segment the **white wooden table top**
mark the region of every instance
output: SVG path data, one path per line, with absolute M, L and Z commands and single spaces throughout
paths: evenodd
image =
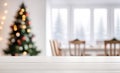
M 120 57 L 68 57 L 70 56 L 64 57 L 48 57 L 44 56 L 30 57 L 23 56 L 25 57 L 10 57 L 6 56 L 8 57 L 0 57 L 0 73 L 120 73 Z
M 0 63 L 13 62 L 13 63 L 18 62 L 37 62 L 35 63 L 40 62 L 62 62 L 60 63 L 65 62 L 69 62 L 67 63 L 71 62 L 80 63 L 80 62 L 84 63 L 88 62 L 86 63 L 93 63 L 91 62 L 96 63 L 94 62 L 100 63 L 98 62 L 103 63 L 120 63 L 120 56 L 83 56 L 85 57 L 81 56 L 57 56 L 59 57 L 53 56 L 55 57 L 49 56 L 20 56 L 18 57 L 14 56 L 16 57 L 7 56 L 4 56 L 0 57 Z

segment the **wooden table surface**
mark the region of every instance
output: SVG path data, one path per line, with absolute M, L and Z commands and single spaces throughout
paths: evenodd
M 74 56 L 70 57 L 71 56 L 63 57 L 50 57 L 42 56 L 44 57 L 38 56 L 36 57 L 0 57 L 0 73 L 120 73 L 120 57 L 72 57 Z

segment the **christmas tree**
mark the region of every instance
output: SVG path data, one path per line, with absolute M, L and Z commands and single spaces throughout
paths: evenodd
M 5 54 L 11 54 L 12 56 L 21 55 L 28 55 L 33 56 L 38 54 L 39 53 L 41 52 L 39 51 L 37 51 L 35 44 L 34 46 L 33 38 L 34 36 L 31 32 L 31 26 L 30 28 L 31 23 L 28 18 L 29 15 L 28 14 L 26 10 L 26 8 L 23 2 L 20 6 L 20 9 L 18 11 L 16 16 L 14 17 L 16 18 L 13 25 L 11 25 L 11 27 L 12 31 L 11 31 L 9 40 L 8 45 L 9 47 L 6 49 L 4 51 Z

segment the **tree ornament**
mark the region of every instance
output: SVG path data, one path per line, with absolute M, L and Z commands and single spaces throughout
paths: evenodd
M 21 45 L 21 41 L 19 40 L 17 40 L 18 45 Z
M 13 26 L 14 28 L 13 27 L 14 31 L 17 31 L 17 26 L 16 25 Z
M 23 16 L 21 17 L 25 19 L 27 17 L 25 15 L 21 15 Z
M 25 41 L 26 39 L 26 37 L 24 35 L 22 38 L 22 41 Z
M 19 31 L 18 33 L 17 31 L 16 36 L 19 37 L 20 35 Z
M 21 27 L 22 29 L 26 29 L 26 25 L 22 25 Z
M 26 13 L 26 16 L 28 16 L 28 13 Z
M 14 43 L 15 41 L 14 37 L 12 40 L 11 38 L 11 42 Z
M 18 13 L 21 15 L 23 15 L 23 12 L 21 11 Z
M 29 21 L 28 24 L 29 25 L 32 23 Z
M 24 20 L 23 22 L 22 20 L 21 24 L 25 24 Z
M 26 16 L 24 15 L 22 15 L 22 21 L 25 21 L 26 20 Z
M 21 50 L 22 52 L 23 48 L 22 45 L 21 47 L 20 45 L 19 50 Z
M 24 45 L 25 50 L 28 50 L 28 45 Z
M 29 29 L 27 29 L 27 31 L 29 34 L 31 30 Z
M 26 10 L 23 8 L 22 7 L 21 12 L 24 12 Z
M 25 50 L 23 53 L 23 56 L 26 56 L 28 54 Z
M 29 38 L 27 37 L 26 36 L 26 41 L 29 42 Z
M 25 21 L 27 19 L 23 18 L 22 17 L 22 21 Z
M 29 44 L 29 48 L 32 48 L 33 47 L 32 44 Z

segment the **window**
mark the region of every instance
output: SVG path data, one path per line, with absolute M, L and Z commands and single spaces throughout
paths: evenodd
M 73 13 L 74 17 L 73 19 L 74 21 L 74 25 L 73 26 L 74 28 L 73 32 L 74 36 L 73 34 L 74 38 L 75 38 L 88 41 L 90 40 L 90 9 L 81 9 L 77 8 L 77 10 L 75 7 L 74 11 L 74 15 Z
M 51 26 L 52 32 L 52 38 L 55 39 L 59 40 L 61 42 L 65 44 L 63 45 L 67 44 L 67 42 L 69 37 L 71 37 L 73 38 L 68 40 L 76 39 L 85 40 L 86 40 L 87 43 L 93 42 L 94 40 L 98 41 L 99 40 L 103 40 L 107 38 L 107 9 L 103 8 L 99 9 L 94 9 L 93 13 L 90 9 L 91 8 L 74 8 L 73 10 L 73 14 L 72 14 L 73 16 L 72 21 L 73 19 L 73 24 L 68 24 L 68 13 L 66 8 L 53 8 L 52 11 L 52 28 Z M 91 18 L 90 20 L 91 16 L 91 12 L 92 12 L 94 17 L 93 18 L 92 20 L 94 21 L 93 25 L 91 23 Z M 94 35 L 93 41 L 92 42 L 90 38 L 91 38 L 90 34 L 91 35 Z M 69 32 L 72 31 L 70 34 L 72 35 L 70 36 L 68 36 L 68 32 Z M 68 29 L 70 25 L 72 27 L 69 31 Z M 91 34 L 91 32 L 93 28 L 93 32 Z M 93 26 L 94 26 L 95 27 L 90 27 Z M 70 16 L 71 18 L 71 15 Z
M 120 8 L 116 8 L 115 10 L 114 8 L 114 25 L 115 23 L 114 28 L 114 37 L 117 37 L 115 38 L 120 39 Z
M 52 28 L 51 26 L 52 34 L 52 38 L 55 39 L 59 40 L 60 42 L 64 43 L 63 45 L 67 44 L 69 40 L 77 39 L 84 40 L 89 44 L 89 43 L 92 44 L 91 42 L 95 42 L 99 40 L 103 40 L 107 38 L 107 9 L 103 8 L 97 8 L 99 9 L 95 8 L 92 12 L 91 9 L 89 8 L 73 8 L 72 11 L 73 13 L 72 14 L 68 16 L 69 13 L 67 8 L 53 8 L 52 11 Z M 91 13 L 93 13 L 93 17 L 94 16 L 91 20 Z M 94 38 L 91 41 L 91 36 L 92 34 Z M 67 17 L 71 17 L 71 21 L 68 21 L 69 18 Z M 69 24 L 68 23 L 68 22 L 74 22 Z M 93 21 L 95 22 L 91 23 L 93 19 Z M 72 39 L 67 39 L 70 38 Z M 94 27 L 91 27 L 92 26 Z M 70 27 L 72 28 L 69 28 Z
M 67 35 L 67 9 L 63 8 L 58 9 L 60 8 L 53 8 L 52 11 L 52 24 L 51 28 L 52 32 L 52 39 L 56 39 L 64 44 L 61 45 L 64 45 L 65 43 L 65 39 L 66 41 L 68 36 Z
M 107 9 L 94 9 L 94 39 L 97 40 L 105 40 L 107 37 Z

